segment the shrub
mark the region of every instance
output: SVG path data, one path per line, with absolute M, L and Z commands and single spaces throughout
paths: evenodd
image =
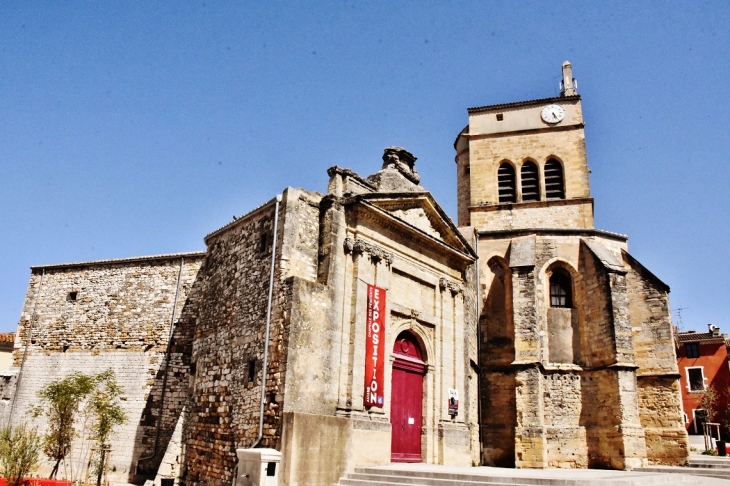
M 20 486 L 24 478 L 38 468 L 42 446 L 42 440 L 35 428 L 29 428 L 24 424 L 17 426 L 7 426 L 0 429 L 0 475 L 6 478 L 10 486 Z

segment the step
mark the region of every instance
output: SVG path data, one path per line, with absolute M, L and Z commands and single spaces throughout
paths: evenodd
M 344 478 L 339 481 L 341 485 L 355 486 L 363 484 L 377 484 L 420 485 L 427 481 L 428 486 L 477 486 L 482 485 L 505 486 L 513 486 L 515 483 L 506 478 L 468 477 L 468 479 L 448 479 L 444 478 L 408 475 L 372 474 L 355 472 L 349 474 Z
M 636 468 L 635 471 L 643 472 L 680 474 L 707 477 L 712 477 L 721 479 L 730 480 L 730 470 L 726 470 L 722 468 L 708 468 L 692 467 L 670 466 L 647 466 L 649 467 Z
M 468 486 L 486 485 L 495 486 L 584 486 L 588 485 L 603 486 L 687 486 L 697 484 L 696 476 L 685 474 L 689 468 L 678 468 L 670 470 L 662 470 L 663 475 L 647 471 L 615 473 L 595 470 L 549 470 L 541 474 L 541 470 L 511 470 L 496 468 L 452 468 L 442 471 L 433 468 L 420 470 L 415 469 L 378 467 L 376 468 L 359 468 L 340 479 L 336 486 L 457 486 L 461 485 Z M 701 475 L 706 478 L 703 483 L 715 486 L 729 486 L 730 482 L 722 481 L 710 475 Z M 706 472 L 706 470 L 695 469 L 696 472 Z M 520 471 L 512 474 L 508 471 Z

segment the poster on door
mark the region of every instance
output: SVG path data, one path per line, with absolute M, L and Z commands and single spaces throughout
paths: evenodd
M 365 384 L 364 405 L 369 406 L 383 407 L 384 401 L 384 380 L 385 328 L 385 304 L 386 290 L 368 284 L 367 289 L 366 345 Z

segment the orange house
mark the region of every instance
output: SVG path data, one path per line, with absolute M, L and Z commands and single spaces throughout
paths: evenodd
M 683 407 L 685 415 L 685 423 L 689 434 L 702 434 L 702 423 L 707 420 L 705 411 L 700 404 L 702 398 L 706 390 L 711 387 L 717 392 L 716 414 L 711 421 L 722 424 L 725 419 L 730 391 L 730 369 L 728 359 L 728 346 L 730 342 L 726 333 L 720 334 L 719 328 L 709 323 L 707 333 L 692 331 L 677 333 L 677 351 Z

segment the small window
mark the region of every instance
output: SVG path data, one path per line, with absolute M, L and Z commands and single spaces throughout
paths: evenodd
M 685 345 L 685 349 L 686 357 L 689 358 L 698 358 L 699 356 L 699 347 L 698 343 L 686 343 Z
M 702 368 L 688 368 L 687 370 L 690 388 L 691 391 L 705 391 L 703 371 Z
M 268 252 L 272 243 L 272 232 L 266 231 L 260 235 L 259 248 L 259 252 L 264 253 Z
M 253 383 L 255 378 L 255 376 L 256 360 L 250 360 L 248 363 L 248 383 Z
M 496 120 L 499 121 L 503 121 L 504 117 L 503 118 L 503 114 L 496 114 Z
M 67 301 L 72 302 L 76 301 L 78 293 L 74 291 L 75 292 L 69 292 L 67 296 Z
M 522 165 L 521 172 L 522 201 L 540 201 L 539 175 L 537 166 L 534 162 L 528 161 Z
M 564 270 L 559 268 L 554 270 L 550 278 L 550 306 L 560 308 L 572 308 L 572 287 L 570 275 Z
M 505 162 L 500 165 L 498 172 L 498 183 L 499 203 L 516 203 L 516 195 L 515 172 L 514 167 L 509 163 Z
M 549 159 L 545 165 L 544 171 L 546 198 L 549 199 L 564 199 L 565 197 L 563 170 L 562 165 L 556 159 Z
M 464 171 L 466 175 L 469 175 L 470 173 L 470 166 L 466 166 Z

